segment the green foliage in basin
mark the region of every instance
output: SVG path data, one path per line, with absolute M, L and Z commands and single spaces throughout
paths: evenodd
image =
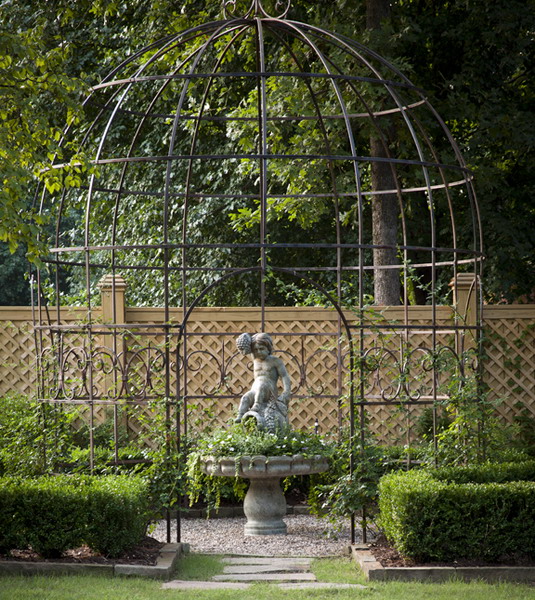
M 319 455 L 332 459 L 336 452 L 336 446 L 320 435 L 288 429 L 281 429 L 273 433 L 259 430 L 251 420 L 238 424 L 234 424 L 227 429 L 215 430 L 208 435 L 197 440 L 194 451 L 189 454 L 187 462 L 187 493 L 192 505 L 202 497 L 206 499 L 209 509 L 219 507 L 223 491 L 229 486 L 227 478 L 207 475 L 202 471 L 203 458 L 209 456 L 217 458 L 234 457 L 238 462 L 242 456 L 289 456 L 300 455 L 307 459 Z M 232 484 L 235 495 L 241 500 L 244 496 L 248 486 L 243 479 L 235 477 Z M 287 487 L 288 481 L 283 486 Z

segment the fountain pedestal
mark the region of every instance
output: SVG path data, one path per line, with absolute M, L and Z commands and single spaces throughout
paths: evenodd
M 243 507 L 247 522 L 244 529 L 246 535 L 278 535 L 287 533 L 287 527 L 282 518 L 286 515 L 286 501 L 280 485 L 280 478 L 267 478 L 265 479 L 251 479 L 249 488 L 244 501 Z
M 229 457 L 217 459 L 213 457 L 205 457 L 203 464 L 203 471 L 207 474 L 215 476 L 236 476 L 249 479 L 250 485 L 244 501 L 244 512 L 247 519 L 245 530 L 245 535 L 283 535 L 287 533 L 287 526 L 283 519 L 286 514 L 286 501 L 280 484 L 280 480 L 289 476 L 325 472 L 328 468 L 328 460 L 322 456 L 315 456 L 311 458 L 305 458 L 301 455 L 268 457 L 264 456 L 243 456 L 237 459 Z

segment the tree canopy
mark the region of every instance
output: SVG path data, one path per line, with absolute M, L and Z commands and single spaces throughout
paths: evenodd
M 535 8 L 533 0 L 490 0 L 484 3 L 464 0 L 397 0 L 391 4 L 391 16 L 378 31 L 367 30 L 365 0 L 335 0 L 334 4 L 303 0 L 293 0 L 291 18 L 318 24 L 365 43 L 396 64 L 417 85 L 428 92 L 431 101 L 458 141 L 467 164 L 474 170 L 483 226 L 486 255 L 485 288 L 488 300 L 514 300 L 531 294 L 535 286 L 535 206 L 532 200 L 534 163 L 534 109 L 533 39 Z M 220 2 L 213 0 L 160 1 L 140 0 L 59 0 L 43 3 L 27 0 L 5 0 L 0 6 L 0 72 L 1 76 L 0 145 L 2 185 L 0 209 L 0 238 L 14 254 L 11 260 L 6 251 L 0 257 L 4 265 L 20 264 L 20 245 L 25 248 L 31 261 L 44 253 L 38 232 L 47 226 L 36 212 L 33 199 L 37 179 L 41 179 L 51 192 L 63 185 L 77 187 L 82 170 L 90 168 L 74 137 L 68 148 L 60 143 L 64 123 L 73 123 L 84 133 L 85 111 L 81 104 L 85 91 L 130 54 L 165 35 L 220 17 Z M 307 228 L 323 225 L 320 206 L 302 213 L 290 201 L 276 208 L 300 225 L 282 233 L 306 240 Z M 221 210 L 236 231 L 244 231 L 255 218 L 253 206 L 250 214 L 240 213 L 226 205 Z M 470 220 L 467 207 L 458 233 L 465 244 L 470 247 Z M 207 234 L 217 225 L 198 212 L 199 235 Z M 46 168 L 53 156 L 64 157 L 65 168 L 49 172 Z M 426 242 L 425 221 L 414 214 L 412 225 L 422 230 L 417 234 Z M 21 275 L 12 267 L 1 269 L 4 284 Z M 141 202 L 138 208 L 147 224 L 151 222 L 150 206 Z M 299 182 L 299 170 L 280 176 Z M 1 298 L 4 303 L 23 303 L 27 299 Z M 288 96 L 288 102 L 299 102 L 299 97 Z

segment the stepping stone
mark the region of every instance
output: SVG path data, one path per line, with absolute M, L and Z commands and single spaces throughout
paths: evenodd
M 261 582 L 315 582 L 316 578 L 314 574 L 309 572 L 311 565 L 311 559 L 305 558 L 254 557 L 235 557 L 223 559 L 225 564 L 223 574 L 214 577 L 213 581 L 237 581 L 248 582 L 252 581 Z
M 308 558 L 278 557 L 226 557 L 221 560 L 227 564 L 254 565 L 267 565 L 283 563 L 291 563 L 297 565 L 302 565 L 309 568 L 311 564 L 312 559 Z
M 290 582 L 313 581 L 317 581 L 314 573 L 302 572 L 277 573 L 271 572 L 269 573 L 230 574 L 226 574 L 214 576 L 211 580 L 219 582 L 221 581 L 262 582 L 268 582 L 281 581 Z
M 236 582 L 225 582 L 203 581 L 195 581 L 191 580 L 187 581 L 179 580 L 174 580 L 162 584 L 161 589 L 195 590 L 227 589 L 241 590 L 250 588 L 250 585 L 246 583 Z
M 308 570 L 307 566 L 301 565 L 290 564 L 278 563 L 280 564 L 262 565 L 233 565 L 225 566 L 223 572 L 225 574 L 240 574 L 284 572 L 304 572 Z
M 369 589 L 365 586 L 360 584 L 336 583 L 314 582 L 307 582 L 303 583 L 281 583 L 277 586 L 282 589 L 308 589 L 312 590 L 317 589 Z

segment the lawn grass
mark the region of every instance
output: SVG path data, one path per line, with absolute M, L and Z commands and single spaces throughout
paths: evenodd
M 161 590 L 161 582 L 142 578 L 114 578 L 93 575 L 81 576 L 16 576 L 0 577 L 0 600 L 9 600 L 205 600 L 263 600 L 300 600 L 330 598 L 341 600 L 357 600 L 361 599 L 382 600 L 449 600 L 535 600 L 535 587 L 527 585 L 507 584 L 464 583 L 456 581 L 440 584 L 408 583 L 374 583 L 365 582 L 362 575 L 348 558 L 318 559 L 313 562 L 313 570 L 320 581 L 326 581 L 364 584 L 367 589 L 333 590 L 282 590 L 275 586 L 264 584 L 255 585 L 253 590 L 217 590 L 197 591 Z M 181 560 L 176 575 L 180 579 L 208 579 L 223 569 L 218 556 L 191 555 Z
M 317 559 L 312 562 L 312 571 L 320 582 L 340 583 L 355 583 L 368 585 L 362 573 L 356 566 L 354 561 L 349 557 L 343 558 L 329 558 Z
M 221 574 L 224 568 L 219 555 L 209 555 L 187 554 L 178 561 L 176 573 L 174 578 L 184 580 L 209 580 L 215 575 Z

